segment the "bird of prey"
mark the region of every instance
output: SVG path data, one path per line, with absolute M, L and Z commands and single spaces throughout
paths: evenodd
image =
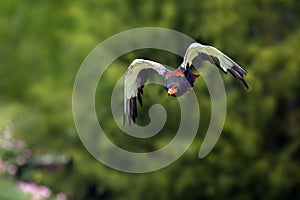
M 124 85 L 124 125 L 126 125 L 126 120 L 128 120 L 129 125 L 136 123 L 137 113 L 137 99 L 142 106 L 142 100 L 141 96 L 143 93 L 143 89 L 144 85 L 150 76 L 155 72 L 159 74 L 162 77 L 164 86 L 167 91 L 169 96 L 173 96 L 178 97 L 193 89 L 195 80 L 197 79 L 199 75 L 193 74 L 191 70 L 193 60 L 200 56 L 202 59 L 210 61 L 214 65 L 219 68 L 225 73 L 229 72 L 243 85 L 245 89 L 250 89 L 243 77 L 247 72 L 235 62 L 215 47 L 203 45 L 199 43 L 192 43 L 186 51 L 182 64 L 175 70 L 171 70 L 159 63 L 153 61 L 141 59 L 135 59 L 130 65 L 125 74 Z

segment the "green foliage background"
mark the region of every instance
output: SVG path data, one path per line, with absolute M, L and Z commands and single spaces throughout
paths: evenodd
M 136 0 L 116 1 L 109 0 L 101 1 L 34 1 L 0 0 L 0 120 L 2 125 L 10 121 L 17 137 L 23 139 L 36 155 L 52 154 L 56 155 L 63 154 L 72 157 L 72 165 L 56 170 L 34 170 L 26 174 L 26 179 L 48 186 L 54 190 L 65 192 L 70 199 L 261 199 L 300 199 L 300 103 L 300 84 L 299 80 L 300 70 L 300 1 L 294 0 L 200 0 L 164 0 L 140 1 Z M 210 99 L 203 80 L 196 83 L 201 113 L 200 129 L 196 140 L 185 154 L 173 164 L 161 170 L 145 174 L 128 174 L 116 171 L 106 167 L 97 161 L 88 153 L 79 139 L 74 126 L 71 107 L 72 86 L 76 73 L 85 57 L 97 44 L 111 36 L 125 30 L 147 26 L 152 26 L 169 28 L 182 32 L 202 43 L 213 45 L 229 55 L 248 71 L 247 77 L 251 90 L 247 92 L 231 77 L 224 77 L 227 93 L 227 117 L 223 132 L 213 151 L 205 159 L 198 160 L 197 154 L 210 118 Z M 180 62 L 180 58 L 167 53 L 154 50 L 142 50 L 129 53 L 117 60 L 105 74 L 102 84 L 108 87 L 97 90 L 98 114 L 105 131 L 112 140 L 122 147 L 137 151 L 147 151 L 157 149 L 170 141 L 176 128 L 178 110 L 176 100 L 167 98 L 162 88 L 151 86 L 145 88 L 145 107 L 139 108 L 142 115 L 140 123 L 148 123 L 147 110 L 151 104 L 160 103 L 167 108 L 169 116 L 166 126 L 159 135 L 145 141 L 135 140 L 121 134 L 111 116 L 109 95 L 115 82 L 125 71 L 132 60 L 139 57 L 155 60 L 176 67 Z M 3 186 L 12 184 L 1 179 Z

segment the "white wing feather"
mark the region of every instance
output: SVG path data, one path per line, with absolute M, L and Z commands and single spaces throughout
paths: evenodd
M 220 66 L 224 72 L 225 72 L 234 65 L 239 66 L 238 64 L 231 59 L 226 55 L 216 48 L 212 46 L 209 46 L 203 45 L 199 43 L 192 43 L 187 50 L 185 54 L 184 61 L 183 60 L 184 64 L 185 67 L 188 62 L 188 64 L 192 64 L 192 60 L 200 54 L 198 53 L 203 53 L 209 55 L 209 56 L 213 56 L 219 59 L 220 62 Z
M 147 69 L 151 69 L 155 70 L 158 74 L 162 76 L 163 74 L 167 69 L 161 64 L 153 61 L 141 59 L 135 59 L 130 65 L 125 74 L 124 83 L 124 124 L 126 123 L 126 119 L 127 117 L 130 125 L 132 120 L 134 121 L 135 120 L 135 116 L 130 116 L 132 111 L 133 112 L 137 112 L 131 110 L 137 108 L 132 108 L 133 105 L 130 105 L 130 100 L 133 98 L 137 97 L 138 89 L 141 85 L 141 77 L 139 77 L 139 74 L 142 70 Z
M 235 62 L 230 58 L 215 47 L 203 45 L 198 43 L 192 43 L 188 48 L 185 54 L 183 64 L 182 62 L 182 67 L 187 68 L 187 67 L 192 65 L 192 61 L 198 56 L 202 53 L 205 54 L 211 58 L 212 63 L 213 63 L 218 67 L 222 69 L 226 74 L 228 70 L 236 79 L 240 81 L 243 86 L 247 89 L 249 88 L 243 77 L 247 73 L 246 70 L 241 67 Z
M 158 74 L 162 76 L 166 69 L 162 64 L 153 61 L 141 59 L 135 59 L 130 65 L 125 74 L 125 82 L 124 87 L 125 93 L 124 93 L 126 98 L 129 99 L 136 96 L 138 87 L 140 87 L 139 82 L 140 81 L 138 75 L 141 70 L 150 68 L 155 70 Z

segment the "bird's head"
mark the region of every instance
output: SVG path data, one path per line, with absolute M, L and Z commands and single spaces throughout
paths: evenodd
M 178 93 L 178 88 L 175 86 L 174 86 L 168 89 L 168 96 L 176 96 L 177 91 Z

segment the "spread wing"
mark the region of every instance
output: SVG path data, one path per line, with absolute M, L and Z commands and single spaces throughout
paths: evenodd
M 220 68 L 223 72 L 227 73 L 228 70 L 246 89 L 250 89 L 243 77 L 246 75 L 247 71 L 241 67 L 226 55 L 216 48 L 211 46 L 208 46 L 197 43 L 192 43 L 187 50 L 185 54 L 184 60 L 182 66 L 186 69 L 187 67 L 192 65 L 192 61 L 197 57 L 200 56 L 202 59 L 210 61 L 213 64 Z
M 143 89 L 144 85 L 148 79 L 153 73 L 157 73 L 162 76 L 165 72 L 167 69 L 161 64 L 153 61 L 140 59 L 135 59 L 130 65 L 125 74 L 124 87 L 124 126 L 126 123 L 126 119 L 128 119 L 128 122 L 130 126 L 132 122 L 136 123 L 137 111 L 137 104 L 136 100 L 137 98 L 139 102 L 142 106 L 142 100 L 141 96 L 143 93 Z

